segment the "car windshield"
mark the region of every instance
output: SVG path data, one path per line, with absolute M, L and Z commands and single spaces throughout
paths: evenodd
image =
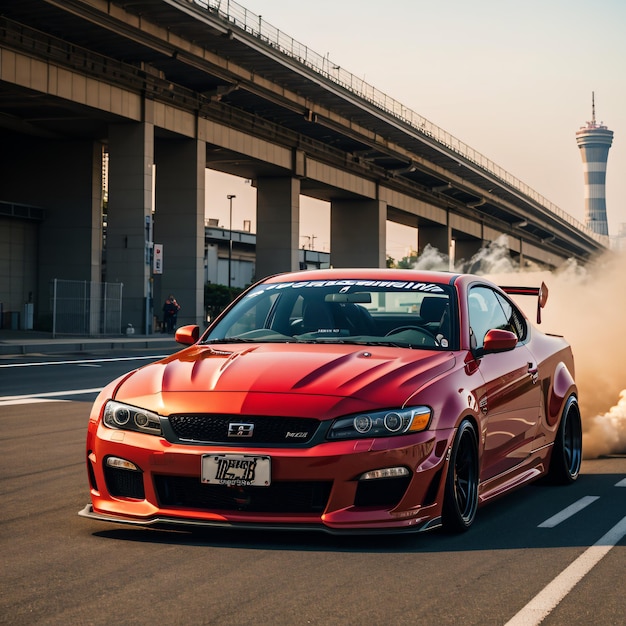
M 458 338 L 453 288 L 445 284 L 407 281 L 357 280 L 350 279 L 266 283 L 258 285 L 246 293 L 203 339 L 201 343 L 266 342 L 344 343 L 444 350 L 455 349 Z

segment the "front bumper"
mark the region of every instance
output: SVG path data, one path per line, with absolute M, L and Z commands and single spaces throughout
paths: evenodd
M 335 534 L 355 534 L 429 530 L 440 525 L 446 469 L 446 454 L 452 443 L 454 431 L 426 431 L 410 435 L 375 439 L 328 442 L 313 447 L 291 448 L 226 448 L 222 446 L 174 445 L 158 437 L 138 433 L 114 431 L 99 425 L 88 444 L 87 463 L 91 486 L 91 502 L 79 514 L 90 519 L 141 526 L 161 526 L 243 528 L 277 530 L 317 530 Z M 202 455 L 214 452 L 265 455 L 272 459 L 272 487 L 236 488 L 203 484 L 200 479 Z M 127 460 L 140 469 L 127 481 L 123 477 L 114 487 L 104 461 L 111 456 Z M 365 472 L 392 467 L 405 467 L 410 471 L 402 484 L 395 479 L 359 480 Z M 127 492 L 123 490 L 134 481 L 135 485 Z

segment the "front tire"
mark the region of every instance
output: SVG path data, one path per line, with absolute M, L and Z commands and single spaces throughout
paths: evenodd
M 565 485 L 573 483 L 578 478 L 582 460 L 582 432 L 581 417 L 577 401 L 574 396 L 569 396 L 564 409 L 553 447 L 548 473 L 549 481 L 555 484 Z
M 479 461 L 478 456 L 478 441 L 475 428 L 470 421 L 464 420 L 459 427 L 452 448 L 446 478 L 442 516 L 442 522 L 444 530 L 457 533 L 468 530 L 474 521 L 478 506 Z

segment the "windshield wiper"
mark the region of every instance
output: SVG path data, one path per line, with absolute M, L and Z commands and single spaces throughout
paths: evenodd
M 394 341 L 390 341 L 360 340 L 356 338 L 352 339 L 348 337 L 320 337 L 316 338 L 280 337 L 258 337 L 254 338 L 238 337 L 230 337 L 228 338 L 216 338 L 203 341 L 200 345 L 232 344 L 241 343 L 288 343 L 311 344 L 334 344 L 391 347 L 395 347 L 413 349 L 432 349 L 439 346 L 427 346 L 420 344 L 413 344 L 408 342 Z
M 240 343 L 253 343 L 258 340 L 250 339 L 233 337 L 231 338 L 224 338 L 208 339 L 200 343 L 203 345 L 217 344 Z

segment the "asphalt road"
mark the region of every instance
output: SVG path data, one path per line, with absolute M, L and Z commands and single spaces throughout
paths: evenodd
M 439 532 L 405 536 L 345 537 L 308 533 L 212 531 L 167 531 L 129 527 L 79 518 L 77 512 L 89 501 L 83 449 L 90 402 L 93 392 L 82 394 L 75 391 L 96 388 L 138 362 L 118 361 L 29 366 L 24 358 L 19 364 L 0 361 L 0 382 L 0 572 L 0 622 L 11 624 L 329 624 L 495 624 L 536 624 L 538 616 L 548 613 L 542 625 L 573 624 L 622 625 L 626 614 L 624 583 L 626 544 L 626 456 L 585 461 L 580 479 L 570 487 L 529 486 L 482 509 L 470 532 L 452 537 Z M 565 515 L 573 504 L 581 509 Z
M 94 400 L 99 390 L 112 380 L 125 373 L 164 356 L 164 352 L 152 350 L 143 352 L 135 352 L 99 354 L 40 356 L 20 356 L 8 358 L 0 358 L 0 399 L 9 397 L 12 401 L 24 395 L 26 401 L 32 401 L 33 398 Z

